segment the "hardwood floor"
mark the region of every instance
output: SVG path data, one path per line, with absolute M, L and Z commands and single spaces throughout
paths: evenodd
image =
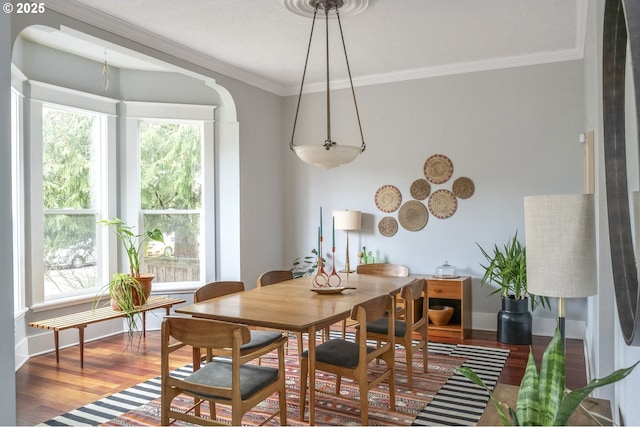
M 79 348 L 75 346 L 60 351 L 60 363 L 56 365 L 55 352 L 32 358 L 16 372 L 17 425 L 34 425 L 73 409 L 107 396 L 159 375 L 160 371 L 160 331 L 149 331 L 137 350 L 124 350 L 127 344 L 126 334 L 115 336 L 85 344 L 84 370 L 79 367 Z M 510 349 L 510 355 L 500 377 L 499 382 L 518 385 L 524 372 L 530 347 L 505 345 L 497 342 L 495 332 L 473 331 L 469 338 L 464 340 L 464 344 Z M 582 340 L 567 339 L 566 352 L 569 363 L 567 367 L 567 388 L 574 389 L 586 384 L 585 363 Z M 532 348 L 538 364 L 550 337 L 534 337 Z M 191 352 L 185 349 L 180 355 L 179 363 L 183 365 L 191 362 Z M 442 342 L 460 343 L 460 340 L 438 339 Z

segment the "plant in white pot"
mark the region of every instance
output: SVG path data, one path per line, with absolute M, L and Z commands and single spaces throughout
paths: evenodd
M 140 284 L 144 293 L 144 298 L 137 299 L 137 305 L 144 304 L 151 293 L 151 283 L 154 277 L 152 274 L 140 274 L 140 255 L 147 241 L 152 240 L 164 243 L 163 233 L 157 228 L 148 231 L 144 234 L 137 234 L 133 231 L 134 227 L 126 224 L 124 221 L 118 218 L 99 221 L 104 225 L 112 228 L 121 242 L 127 255 L 130 271 L 129 276 L 135 279 L 129 283 L 136 282 Z
M 502 298 L 502 309 L 498 314 L 498 341 L 509 344 L 531 344 L 532 336 L 532 318 L 528 308 L 529 302 L 532 310 L 539 304 L 546 308 L 550 308 L 549 298 L 528 293 L 527 288 L 526 255 L 526 248 L 518 241 L 517 233 L 501 248 L 495 245 L 491 254 L 477 244 L 488 263 L 480 266 L 485 270 L 481 281 L 482 285 L 490 283 L 499 286 L 490 295 L 499 293 Z

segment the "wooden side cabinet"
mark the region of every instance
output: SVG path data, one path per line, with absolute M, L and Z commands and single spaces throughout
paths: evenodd
M 471 332 L 471 277 L 465 276 L 444 279 L 431 276 L 426 278 L 427 283 L 428 301 L 428 307 L 445 305 L 454 307 L 454 313 L 450 321 L 447 325 L 439 326 L 429 322 L 428 331 L 430 337 L 445 337 L 463 339 Z

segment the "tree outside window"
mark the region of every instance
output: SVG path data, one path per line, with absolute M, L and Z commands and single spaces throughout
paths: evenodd
M 202 123 L 197 122 L 157 120 L 140 120 L 139 126 L 140 174 L 140 200 L 145 230 L 157 227 L 163 231 L 165 243 L 148 242 L 144 261 L 147 271 L 156 274 L 156 282 L 187 282 L 200 280 L 200 243 L 202 212 L 202 168 L 203 136 Z
M 52 106 L 44 106 L 42 119 L 43 139 L 43 188 L 44 232 L 45 298 L 78 293 L 97 286 L 98 275 L 96 270 L 97 248 L 96 234 L 99 209 L 100 178 L 100 151 L 103 120 L 102 116 L 84 111 L 63 109 Z

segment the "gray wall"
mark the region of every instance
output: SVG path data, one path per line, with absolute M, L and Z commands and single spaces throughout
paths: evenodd
M 376 254 L 378 259 L 408 265 L 413 273 L 432 274 L 445 260 L 473 278 L 473 298 L 474 328 L 494 330 L 500 302 L 498 295 L 487 297 L 493 288 L 480 286 L 482 255 L 475 242 L 488 249 L 504 244 L 516 230 L 524 243 L 523 196 L 541 194 L 581 193 L 583 189 L 583 148 L 578 135 L 584 131 L 582 60 L 465 74 L 356 88 L 367 147 L 365 152 L 351 164 L 327 171 L 303 164 L 293 153 L 286 153 L 286 193 L 292 196 L 287 200 L 285 237 L 291 244 L 285 247 L 285 262 L 307 253 L 316 245 L 319 205 L 327 212 L 346 209 L 364 211 L 363 231 L 350 233 L 351 259 L 356 259 L 357 249 L 365 246 Z M 425 229 L 413 233 L 400 227 L 395 237 L 382 237 L 376 225 L 387 214 L 398 218 L 397 212 L 386 214 L 378 210 L 374 202 L 375 191 L 382 185 L 390 184 L 399 187 L 404 201 L 411 199 L 410 186 L 415 179 L 424 178 L 423 167 L 426 158 L 437 153 L 448 156 L 455 167 L 450 182 L 432 186 L 432 190 L 451 189 L 453 180 L 462 176 L 472 178 L 476 192 L 470 199 L 459 200 L 457 212 L 446 220 L 430 216 Z M 303 98 L 300 115 L 323 117 L 313 123 L 300 121 L 296 133 L 298 143 L 320 144 L 324 137 L 324 99 L 321 93 Z M 347 129 L 347 124 L 356 126 L 346 90 L 332 97 L 340 106 L 333 106 L 333 136 L 339 143 L 358 145 L 357 131 Z M 585 301 L 571 301 L 568 317 L 572 321 L 585 321 Z M 285 105 L 285 129 L 290 128 L 297 97 L 289 97 Z M 338 263 L 344 260 L 344 232 L 336 232 Z M 557 311 L 538 310 L 535 318 L 554 318 Z M 330 227 L 330 217 L 325 217 L 324 227 Z M 539 332 L 544 325 L 536 323 Z

